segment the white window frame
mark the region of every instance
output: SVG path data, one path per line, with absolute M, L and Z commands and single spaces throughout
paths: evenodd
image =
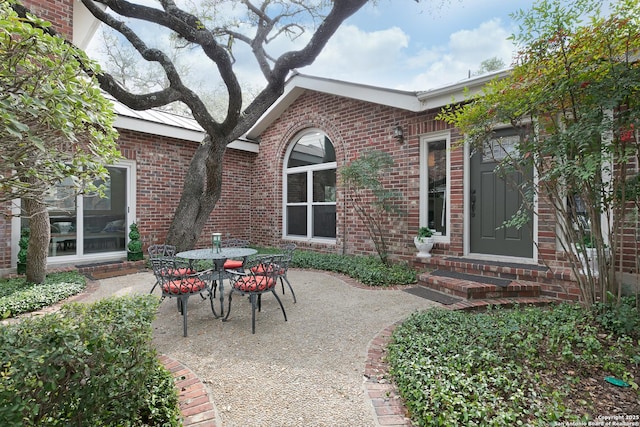
M 321 237 L 313 237 L 313 208 L 316 206 L 336 206 L 337 212 L 337 200 L 333 202 L 313 202 L 313 173 L 318 171 L 329 170 L 335 170 L 337 179 L 337 162 L 333 162 L 290 168 L 287 167 L 291 153 L 298 142 L 303 136 L 314 133 L 319 133 L 327 137 L 326 133 L 318 129 L 309 129 L 296 135 L 291 141 L 286 151 L 283 164 L 282 185 L 282 238 L 287 240 L 298 241 L 304 241 L 335 244 L 337 238 Z M 287 208 L 290 206 L 307 206 L 307 235 L 305 236 L 287 234 L 288 224 L 288 219 Z M 287 199 L 288 189 L 287 178 L 289 174 L 297 174 L 301 173 L 307 173 L 307 202 L 288 203 Z M 332 145 L 334 142 L 329 139 Z
M 440 131 L 423 135 L 420 140 L 419 154 L 420 158 L 419 189 L 419 227 L 428 227 L 428 216 L 429 208 L 428 204 L 429 196 L 428 182 L 429 176 L 428 164 L 429 144 L 435 142 L 445 141 L 446 159 L 446 174 L 447 178 L 445 194 L 446 235 L 435 235 L 434 239 L 436 243 L 450 243 L 451 235 L 451 196 L 450 192 L 451 184 L 451 151 L 450 147 L 451 141 L 451 131 Z
M 127 206 L 127 223 L 125 232 L 126 238 L 125 245 L 128 244 L 128 233 L 129 227 L 132 223 L 137 221 L 136 216 L 136 165 L 135 161 L 129 160 L 121 160 L 116 163 L 108 166 L 127 169 L 127 180 L 126 184 L 127 188 L 126 202 Z M 48 257 L 47 264 L 52 265 L 66 264 L 72 262 L 99 261 L 119 260 L 126 256 L 126 251 L 118 251 L 90 254 L 85 255 L 82 245 L 77 245 L 76 255 Z M 21 220 L 19 216 L 20 210 L 20 199 L 14 201 L 14 216 L 12 220 L 12 266 L 15 266 L 17 262 L 17 254 L 19 250 L 18 244 L 21 225 Z M 83 233 L 83 215 L 77 215 L 76 232 L 76 238 L 78 242 L 82 242 L 84 238 Z M 77 196 L 76 207 L 76 212 L 83 212 L 83 196 Z

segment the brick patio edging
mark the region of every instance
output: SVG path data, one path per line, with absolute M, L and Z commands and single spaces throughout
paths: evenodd
M 364 373 L 366 380 L 364 384 L 365 396 L 371 403 L 378 426 L 393 427 L 409 427 L 413 424 L 407 416 L 405 405 L 398 393 L 396 386 L 387 378 L 388 366 L 385 360 L 386 354 L 386 347 L 397 324 L 394 324 L 384 329 L 370 342 L 366 360 Z M 179 407 L 183 416 L 183 427 L 223 427 L 215 405 L 209 395 L 207 388 L 195 374 L 195 373 L 178 361 L 165 355 L 159 355 L 160 362 L 174 375 L 179 395 Z
M 159 360 L 174 376 L 175 382 L 179 397 L 179 406 L 183 419 L 183 426 L 212 427 L 221 427 L 222 424 L 214 404 L 210 397 L 206 387 L 193 371 L 178 361 L 173 359 L 164 354 L 159 356 Z

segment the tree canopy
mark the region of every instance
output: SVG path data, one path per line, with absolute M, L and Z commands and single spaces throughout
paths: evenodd
M 638 0 L 623 0 L 616 3 L 608 16 L 601 15 L 600 2 L 589 0 L 566 2 L 556 0 L 540 0 L 528 11 L 519 11 L 515 15 L 521 22 L 521 33 L 512 37 L 520 47 L 515 65 L 509 77 L 492 82 L 481 95 L 464 105 L 450 107 L 441 114 L 442 118 L 460 127 L 472 144 L 480 148 L 497 127 L 509 124 L 522 130 L 517 150 L 511 152 L 500 166 L 502 170 L 534 170 L 535 182 L 525 182 L 521 190 L 528 192 L 522 211 L 533 209 L 534 198 L 550 203 L 559 218 L 559 242 L 573 261 L 574 271 L 580 284 L 584 300 L 589 304 L 609 291 L 620 295 L 619 275 L 614 270 L 615 264 L 621 269 L 625 244 L 625 230 L 638 228 L 638 182 L 639 149 L 637 129 L 640 123 L 640 8 Z M 595 246 L 598 255 L 599 275 L 594 269 L 581 272 L 579 258 L 586 257 L 586 246 Z M 548 250 L 543 241 L 538 243 L 540 250 Z M 618 263 L 609 262 L 611 250 Z M 523 217 L 511 219 L 511 224 L 517 224 Z
M 22 215 L 29 219 L 31 229 L 28 253 L 27 278 L 30 282 L 43 282 L 49 243 L 49 224 L 45 198 L 52 187 L 66 178 L 71 180 L 76 191 L 97 190 L 93 182 L 106 174 L 105 164 L 113 163 L 119 156 L 116 144 L 117 133 L 113 127 L 114 116 L 110 102 L 104 98 L 95 80 L 86 75 L 87 70 L 99 71 L 98 67 L 79 50 L 61 38 L 48 34 L 49 23 L 28 14 L 21 17 L 13 10 L 14 1 L 0 2 L 0 118 L 0 157 L 2 164 L 0 171 L 0 202 L 22 199 Z

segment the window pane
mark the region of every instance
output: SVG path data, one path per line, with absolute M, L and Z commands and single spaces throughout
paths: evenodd
M 336 198 L 336 172 L 334 168 L 330 170 L 318 171 L 313 172 L 313 202 L 335 202 Z
M 322 134 L 318 133 L 313 133 L 304 135 L 298 140 L 291 153 L 288 162 L 288 168 L 313 165 L 331 162 L 335 162 L 335 153 L 334 148 L 330 140 Z
M 66 177 L 62 182 L 53 187 L 46 199 L 48 205 L 49 217 L 51 232 L 51 237 L 48 256 L 52 256 L 76 255 L 76 240 L 77 242 L 76 229 L 77 220 L 76 213 L 76 196 L 71 179 Z
M 299 203 L 307 201 L 307 172 L 302 172 L 304 173 L 290 174 L 287 175 L 287 203 Z
M 446 213 L 446 190 L 447 186 L 446 163 L 446 141 L 429 142 L 428 149 L 428 227 L 446 235 L 446 226 L 447 222 Z
M 126 216 L 126 169 L 108 167 L 109 177 L 104 184 L 106 197 L 88 196 L 83 196 L 84 234 L 83 244 L 85 253 L 94 253 L 126 250 L 125 246 L 127 229 Z
M 287 235 L 292 235 L 307 236 L 307 210 L 306 206 L 288 206 L 287 209 Z
M 321 237 L 336 238 L 336 206 L 334 205 L 313 206 L 313 237 Z

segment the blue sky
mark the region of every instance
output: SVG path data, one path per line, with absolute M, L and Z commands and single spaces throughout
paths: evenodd
M 511 20 L 509 14 L 520 8 L 529 10 L 534 0 L 422 0 L 419 4 L 412 0 L 378 0 L 365 6 L 353 16 L 340 28 L 313 65 L 297 70 L 306 74 L 396 89 L 419 91 L 435 88 L 466 79 L 470 73 L 478 70 L 482 61 L 494 57 L 500 57 L 506 65 L 510 65 L 514 48 L 507 38 L 516 31 L 516 23 Z M 264 87 L 264 81 L 248 51 L 234 48 L 236 59 L 235 69 L 242 82 L 254 87 Z M 186 65 L 199 80 L 201 85 L 210 85 L 215 71 L 208 60 L 194 54 L 185 60 Z M 305 34 L 297 43 L 283 42 L 270 44 L 275 53 L 297 48 L 309 38 Z M 163 38 L 156 30 L 147 28 L 146 33 L 151 44 L 162 42 Z M 154 0 L 135 0 L 140 3 L 157 6 Z
M 517 31 L 517 24 L 508 15 L 520 8 L 529 9 L 534 2 L 530 0 L 507 1 L 493 0 L 474 0 L 424 1 L 417 3 L 412 0 L 379 0 L 376 5 L 372 4 L 367 5 L 346 22 L 313 65 L 299 70 L 303 73 L 404 90 L 425 90 L 462 80 L 478 69 L 482 61 L 494 57 L 500 57 L 508 67 L 511 63 L 514 47 L 506 38 Z

